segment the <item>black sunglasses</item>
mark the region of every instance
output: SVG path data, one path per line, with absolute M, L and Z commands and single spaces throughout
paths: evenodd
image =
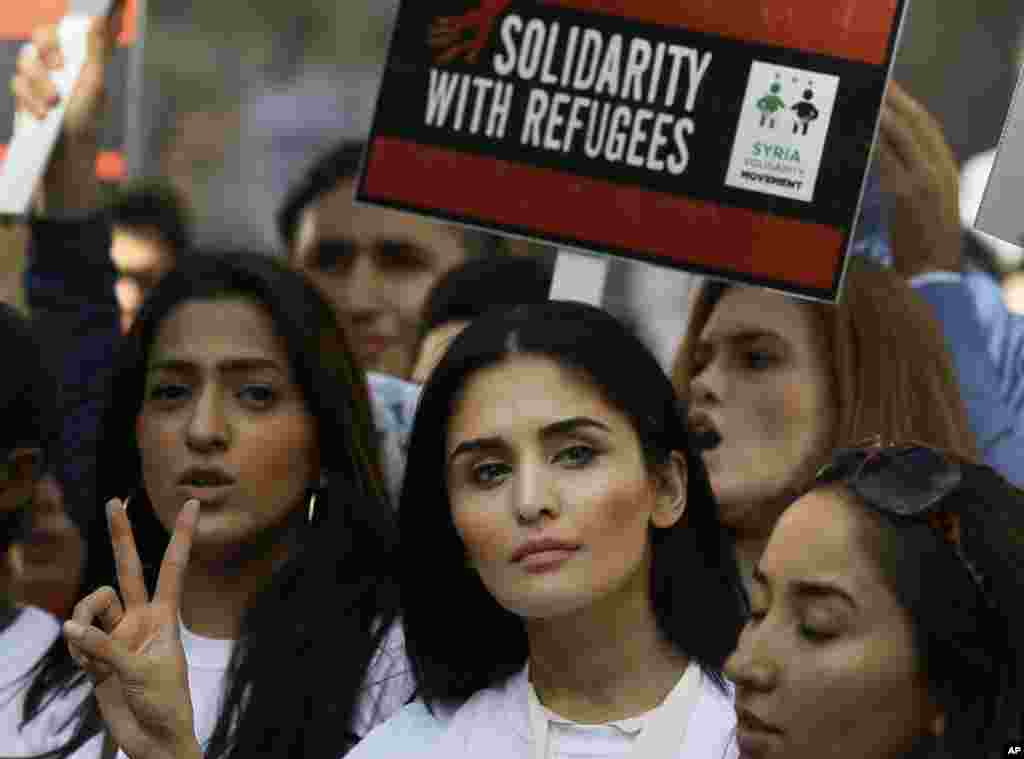
M 962 466 L 958 461 L 941 450 L 917 443 L 885 443 L 876 439 L 864 445 L 836 450 L 831 462 L 818 471 L 815 484 L 842 483 L 869 505 L 879 511 L 899 518 L 926 520 L 953 549 L 986 602 L 991 605 L 988 584 L 985 577 L 965 555 L 960 538 L 960 519 L 958 514 L 939 508 L 940 502 L 963 482 Z

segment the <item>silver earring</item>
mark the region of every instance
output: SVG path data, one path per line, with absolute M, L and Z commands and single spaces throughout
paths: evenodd
M 315 518 L 316 506 L 318 493 L 324 490 L 328 487 L 328 478 L 326 470 L 321 469 L 317 485 L 311 491 L 307 507 L 307 523 L 312 524 Z

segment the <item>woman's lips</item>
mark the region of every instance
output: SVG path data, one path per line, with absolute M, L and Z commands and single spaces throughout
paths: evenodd
M 706 414 L 698 414 L 691 417 L 689 424 L 689 432 L 691 445 L 698 451 L 708 451 L 718 447 L 722 441 L 722 437 Z
M 395 342 L 389 338 L 374 336 L 365 336 L 360 339 L 360 344 L 365 355 L 375 356 L 385 351 Z

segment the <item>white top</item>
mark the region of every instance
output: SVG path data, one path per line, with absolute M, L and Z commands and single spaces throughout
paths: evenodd
M 700 668 L 692 662 L 677 683 L 659 706 L 635 717 L 601 724 L 583 724 L 564 718 L 542 705 L 531 681 L 527 685 L 533 759 L 564 759 L 630 756 L 645 759 L 675 759 L 680 746 L 684 745 L 689 719 L 680 719 L 679 715 L 690 715 L 700 692 Z
M 60 625 L 57 619 L 44 611 L 31 606 L 23 609 L 13 624 L 0 634 L 0 755 L 24 755 L 37 752 L 31 751 L 31 745 L 24 740 L 18 728 L 22 718 L 24 700 L 28 682 L 23 677 L 48 649 L 60 634 Z
M 364 735 L 400 709 L 411 696 L 414 685 L 404 651 L 404 641 L 400 626 L 396 624 L 388 634 L 381 649 L 371 662 L 364 694 L 357 706 L 353 729 L 358 735 Z M 225 676 L 235 641 L 206 638 L 192 633 L 182 625 L 181 630 L 182 641 L 188 665 L 188 676 L 193 707 L 196 735 L 202 746 L 210 739 L 217 722 L 224 693 Z M 74 732 L 74 725 L 61 729 L 68 717 L 87 695 L 88 687 L 80 687 L 66 697 L 58 699 L 14 741 L 7 741 L 8 733 L 0 734 L 0 754 L 9 755 L 8 745 L 18 746 L 13 756 L 31 755 L 55 748 L 66 742 Z M 102 736 L 97 735 L 72 755 L 74 759 L 98 759 L 102 753 Z M 6 655 L 6 636 L 0 642 Z M 128 759 L 123 753 L 118 753 L 119 759 Z M 60 631 L 53 620 L 55 633 Z M 41 649 L 31 661 L 38 659 Z
M 530 711 L 530 686 L 526 668 L 500 685 L 480 691 L 455 710 L 436 709 L 433 715 L 420 700 L 404 708 L 395 717 L 373 730 L 345 759 L 390 759 L 395 756 L 429 759 L 534 759 L 534 745 Z M 598 758 L 628 756 L 638 747 L 645 728 L 650 726 L 651 716 L 668 705 L 666 712 L 680 727 L 685 721 L 685 734 L 673 753 L 674 759 L 736 759 L 738 753 L 735 741 L 735 714 L 731 687 L 725 693 L 694 666 L 686 674 L 674 694 L 687 691 L 686 676 L 697 681 L 686 719 L 680 719 L 676 706 L 669 705 L 669 698 L 660 708 L 639 717 L 599 726 L 577 725 L 546 711 L 555 724 L 548 724 L 553 740 L 549 742 L 549 757 Z

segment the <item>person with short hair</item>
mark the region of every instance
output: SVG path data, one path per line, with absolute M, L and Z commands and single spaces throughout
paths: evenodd
M 187 218 L 183 203 L 173 188 L 163 184 L 149 183 L 115 188 L 113 198 L 107 206 L 113 229 L 113 236 L 110 254 L 117 272 L 115 288 L 121 314 L 122 330 L 127 333 L 134 318 L 149 292 L 161 278 L 190 247 L 190 239 Z
M 997 759 L 1021 741 L 1024 710 L 1024 620 L 1020 608 L 1024 561 L 1024 493 L 991 469 L 950 453 L 910 443 L 880 441 L 838 451 L 801 497 L 778 520 L 754 574 L 751 616 L 725 669 L 736 686 L 740 752 L 766 759 L 816 759 L 824 754 L 839 759 L 867 757 Z
M 500 246 L 493 236 L 385 208 L 356 205 L 353 199 L 365 144 L 345 140 L 311 166 L 304 179 L 290 191 L 278 214 L 278 228 L 292 264 L 309 275 L 337 308 L 351 334 L 353 346 L 365 370 L 408 379 L 413 367 L 423 305 L 431 288 L 443 274 L 471 257 L 492 252 Z

